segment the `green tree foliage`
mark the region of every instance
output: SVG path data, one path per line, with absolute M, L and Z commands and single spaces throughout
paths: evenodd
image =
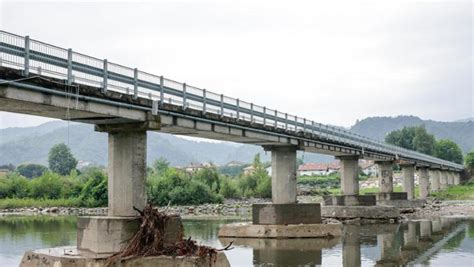
M 154 174 L 160 176 L 164 174 L 169 167 L 170 163 L 165 158 L 161 157 L 153 163 L 153 170 L 152 170 Z
M 471 173 L 474 169 L 474 150 L 466 154 L 465 159 L 465 166 L 471 170 Z
M 46 199 L 57 199 L 62 196 L 63 182 L 61 176 L 56 173 L 48 172 L 37 178 L 31 180 L 31 197 L 39 199 L 43 198 Z
M 424 126 L 417 126 L 419 127 L 415 127 L 415 134 L 413 140 L 413 145 L 415 150 L 422 153 L 429 155 L 433 155 L 434 153 L 435 146 L 436 142 L 434 135 L 428 133 L 425 128 Z
M 219 174 L 217 170 L 213 165 L 212 167 L 204 168 L 198 171 L 197 172 L 193 177 L 198 181 L 207 185 L 212 191 L 219 192 L 220 188 L 220 181 Z
M 221 177 L 219 194 L 223 196 L 225 198 L 240 198 L 241 196 L 240 191 L 239 191 L 236 179 L 233 179 L 226 176 Z
M 23 198 L 28 196 L 30 192 L 30 187 L 28 179 L 22 176 L 17 173 L 11 173 L 5 177 L 0 178 L 0 198 Z
M 430 155 L 434 155 L 434 150 L 436 142 L 434 135 L 428 133 L 424 126 L 418 126 L 414 127 L 404 127 L 400 130 L 396 130 L 391 132 L 386 136 L 385 141 L 390 144 L 396 145 L 408 149 L 413 150 Z
M 258 153 L 254 158 L 253 164 L 252 166 L 254 171 L 247 175 L 243 175 L 239 180 L 238 184 L 243 196 L 248 197 L 253 197 L 251 196 L 258 197 L 267 198 L 271 197 L 271 179 L 269 176 L 260 159 L 260 155 Z
M 85 183 L 79 196 L 80 201 L 83 205 L 91 207 L 98 206 L 106 206 L 108 202 L 107 203 L 108 198 L 107 183 L 107 177 L 102 169 L 96 168 L 91 168 L 87 172 L 83 174 L 83 180 L 85 180 Z
M 69 148 L 63 143 L 53 146 L 49 152 L 48 159 L 49 166 L 50 170 L 61 175 L 68 175 L 71 171 L 75 169 L 77 165 L 77 161 L 72 154 Z
M 442 159 L 461 164 L 463 163 L 463 155 L 461 150 L 459 146 L 454 142 L 450 140 L 444 139 L 445 140 L 440 140 L 436 142 L 435 151 L 435 156 Z
M 19 174 L 27 178 L 33 178 L 38 177 L 44 174 L 48 169 L 48 168 L 42 165 L 38 164 L 22 164 L 17 167 L 16 170 Z
M 193 205 L 207 203 L 218 203 L 223 201 L 223 198 L 215 192 L 211 191 L 210 187 L 206 184 L 202 182 L 202 178 L 197 179 L 193 179 L 193 176 L 187 173 L 169 167 L 161 176 L 151 175 L 148 179 L 148 189 L 147 187 L 148 199 L 153 203 L 159 205 L 166 205 L 170 204 L 175 205 L 182 205 L 189 204 Z

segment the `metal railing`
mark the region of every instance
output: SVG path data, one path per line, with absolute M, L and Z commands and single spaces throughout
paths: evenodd
M 137 69 L 124 66 L 76 52 L 71 49 L 66 49 L 21 36 L 0 30 L 0 66 L 23 70 L 25 75 L 34 74 L 42 75 L 65 80 L 67 84 L 76 83 L 101 88 L 102 92 L 110 90 L 128 94 L 135 98 L 148 98 L 161 104 L 166 103 L 192 109 L 237 119 L 243 121 L 255 123 L 295 133 L 310 133 L 318 139 L 327 142 L 334 142 L 341 145 L 366 151 L 371 151 L 409 160 L 421 161 L 462 170 L 462 165 L 365 137 L 340 128 L 320 123 L 263 106 L 219 94 L 160 76 L 154 75 Z

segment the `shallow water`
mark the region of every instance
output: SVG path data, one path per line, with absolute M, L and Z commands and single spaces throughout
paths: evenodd
M 433 266 L 474 266 L 474 220 L 458 220 L 442 218 L 431 221 L 416 221 L 399 225 L 348 226 L 344 228 L 344 237 L 330 240 L 322 239 L 301 239 L 279 240 L 246 239 L 234 240 L 234 249 L 226 252 L 228 259 L 232 266 L 360 266 L 385 266 L 408 265 Z M 31 249 L 70 245 L 75 244 L 76 234 L 76 217 L 28 216 L 6 216 L 0 218 L 0 266 L 18 266 L 24 252 Z M 226 245 L 231 239 L 217 239 L 217 233 L 220 226 L 233 221 L 226 220 L 209 220 L 198 219 L 184 221 L 185 235 L 189 236 L 203 244 L 220 248 Z

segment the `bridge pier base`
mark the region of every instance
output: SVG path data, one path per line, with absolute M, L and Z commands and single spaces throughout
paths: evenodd
M 328 206 L 372 206 L 376 205 L 376 201 L 375 196 L 371 195 L 359 195 L 359 179 L 358 175 L 359 170 L 358 161 L 359 158 L 356 156 L 347 156 L 343 157 L 337 157 L 340 161 L 341 189 L 343 195 L 336 196 L 332 196 L 324 197 L 324 204 Z
M 448 182 L 447 171 L 441 171 L 440 174 L 440 190 L 444 190 L 448 188 Z
M 310 203 L 298 204 L 296 200 L 296 146 L 264 146 L 264 150 L 271 151 L 272 165 L 272 203 L 264 204 L 252 204 L 252 223 L 244 223 L 230 224 L 222 226 L 218 232 L 219 237 L 265 238 L 296 238 L 333 237 L 342 235 L 341 225 L 337 224 L 321 224 L 321 207 L 320 203 Z

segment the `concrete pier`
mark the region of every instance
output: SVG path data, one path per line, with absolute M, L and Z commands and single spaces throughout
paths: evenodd
M 450 186 L 454 185 L 454 172 L 450 171 L 447 174 L 447 178 L 448 178 L 447 182 L 448 186 Z
M 271 150 L 272 168 L 272 203 L 279 204 L 296 203 L 297 190 L 296 179 L 297 166 L 296 159 L 296 146 L 275 146 L 270 148 L 264 148 L 267 150 Z
M 135 207 L 142 210 L 146 202 L 145 184 L 146 172 L 146 144 L 147 136 L 146 131 L 133 131 L 127 132 L 109 132 L 108 184 L 108 216 L 138 216 L 137 212 L 132 208 Z
M 407 223 L 407 229 L 403 234 L 404 244 L 402 245 L 406 248 L 416 248 L 417 243 L 418 243 L 417 229 L 417 225 L 415 222 L 411 222 L 411 221 Z
M 424 239 L 428 239 L 431 237 L 432 231 L 432 222 L 429 220 L 419 220 L 420 228 L 420 238 Z
M 453 184 L 455 185 L 459 185 L 460 183 L 460 174 L 459 172 L 455 172 L 454 175 L 454 179 Z
M 414 182 L 414 178 L 415 170 L 414 165 L 410 165 L 406 164 L 408 165 L 403 165 L 401 166 L 402 170 L 403 182 L 403 191 L 407 193 L 407 199 L 409 200 L 413 200 L 414 198 L 415 189 Z
M 447 189 L 448 185 L 448 182 L 447 171 L 440 171 L 440 180 L 439 178 L 440 184 L 440 190 L 444 190 Z
M 377 235 L 377 241 L 381 249 L 380 260 L 377 261 L 375 266 L 398 266 L 400 259 L 401 247 L 402 243 L 401 236 L 397 236 L 397 231 L 393 233 L 383 234 Z
M 358 175 L 359 171 L 358 158 L 357 156 L 349 156 L 345 157 L 337 157 L 340 161 L 341 166 L 340 170 L 341 180 L 341 187 L 342 195 L 334 196 L 329 196 L 323 197 L 325 205 L 346 206 L 371 206 L 376 205 L 376 201 L 375 196 L 369 195 L 359 195 L 359 181 Z
M 431 192 L 436 192 L 440 190 L 440 181 L 441 171 L 436 169 L 435 169 L 431 171 Z
M 425 200 L 429 195 L 430 191 L 429 172 L 427 168 L 422 167 L 418 169 L 419 187 L 419 193 L 420 191 L 419 199 Z
M 379 188 L 381 193 L 392 193 L 393 191 L 393 171 L 392 167 L 393 163 L 390 161 L 377 161 L 376 163 L 378 167 L 378 171 L 377 175 L 379 183 Z

